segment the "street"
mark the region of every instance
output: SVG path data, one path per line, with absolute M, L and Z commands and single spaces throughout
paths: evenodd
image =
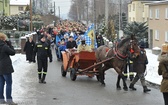
M 120 90 L 116 90 L 116 82 L 117 76 L 116 72 L 112 69 L 108 70 L 106 73 L 106 77 L 105 81 L 106 85 L 104 88 L 97 80 L 96 77 L 90 78 L 86 76 L 78 76 L 76 80 L 77 81 L 71 81 L 69 73 L 68 72 L 66 77 L 62 77 L 61 74 L 61 62 L 56 61 L 55 52 L 53 52 L 53 58 L 54 58 L 52 63 L 48 63 L 48 71 L 46 79 L 47 84 L 40 84 L 38 83 L 37 74 L 37 64 L 33 62 L 31 68 L 28 68 L 27 72 L 23 79 L 19 81 L 20 83 L 18 84 L 22 89 L 19 88 L 17 92 L 14 90 L 12 91 L 15 91 L 13 96 L 15 101 L 17 102 L 21 105 L 71 105 L 163 105 L 163 98 L 162 94 L 159 89 L 154 88 L 150 86 L 151 92 L 147 93 L 143 93 L 143 90 L 141 85 L 139 81 L 138 82 L 135 86 L 137 89 L 137 91 L 133 91 L 129 90 L 128 91 Z M 131 83 L 127 80 L 127 87 Z M 122 87 L 123 86 L 121 81 L 120 83 Z M 22 91 L 22 90 L 26 90 L 27 91 Z

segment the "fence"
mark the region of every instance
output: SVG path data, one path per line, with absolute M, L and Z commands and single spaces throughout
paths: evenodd
M 30 37 L 26 35 L 33 35 L 33 39 L 35 43 L 37 38 L 35 37 L 37 36 L 36 33 L 32 33 L 29 31 L 20 31 L 6 30 L 0 30 L 0 32 L 1 32 L 7 35 L 9 41 L 10 40 L 12 44 L 13 45 L 15 50 L 16 50 L 16 53 L 24 53 L 23 50 L 25 44 L 27 40 L 27 38 Z

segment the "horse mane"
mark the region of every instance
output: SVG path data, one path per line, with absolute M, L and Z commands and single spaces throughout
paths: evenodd
M 129 37 L 127 37 L 123 39 L 118 43 L 118 47 L 122 47 L 123 45 L 124 44 L 132 38 Z

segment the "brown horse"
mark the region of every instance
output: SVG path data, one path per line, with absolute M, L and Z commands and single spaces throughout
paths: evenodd
M 122 40 L 112 48 L 110 48 L 106 46 L 101 46 L 95 51 L 97 62 L 100 62 L 109 58 L 113 58 L 112 59 L 102 64 L 95 68 L 98 68 L 99 72 L 99 77 L 98 75 L 99 81 L 103 84 L 101 85 L 105 85 L 104 78 L 105 80 L 104 72 L 109 69 L 112 68 L 116 69 L 115 70 L 118 74 L 118 78 L 116 86 L 117 86 L 117 89 L 121 89 L 120 84 L 120 80 L 122 77 L 124 87 L 122 88 L 127 91 L 128 89 L 127 85 L 125 81 L 124 75 L 121 73 L 124 71 L 124 67 L 126 64 L 126 59 L 129 53 L 129 56 L 131 52 L 132 57 L 135 57 L 139 55 L 140 49 L 138 45 L 138 40 L 133 36 L 125 38 Z

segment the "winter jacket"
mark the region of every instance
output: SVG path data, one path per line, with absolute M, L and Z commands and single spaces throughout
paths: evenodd
M 12 64 L 12 62 L 10 56 L 11 55 L 15 55 L 15 51 L 13 47 L 14 46 L 8 45 L 4 42 L 5 41 L 0 40 L 0 75 L 9 74 L 9 73 L 13 73 L 14 71 Z
M 80 46 L 79 44 L 77 50 L 78 52 L 83 51 L 87 51 L 91 52 L 92 51 L 90 46 L 86 45 L 84 45 L 80 44 Z
M 140 52 L 140 54 L 137 58 L 133 59 L 133 70 L 138 73 L 140 74 L 145 72 L 146 68 L 146 64 L 148 64 L 148 60 L 146 55 L 146 51 L 143 49 L 141 49 Z
M 24 52 L 26 52 L 27 61 L 28 60 L 34 60 L 32 59 L 34 55 L 33 50 L 35 46 L 35 45 L 34 41 L 30 42 L 28 40 L 25 44 L 24 48 Z
M 75 48 L 73 47 L 77 48 L 77 46 L 76 41 L 71 41 L 73 42 L 69 41 L 68 40 L 66 47 L 68 49 Z
M 25 44 L 24 49 L 25 52 L 31 53 L 33 50 L 35 45 L 34 41 L 30 42 L 28 40 Z
M 52 56 L 51 51 L 49 47 L 48 43 L 40 41 L 40 42 L 35 45 L 34 51 L 35 55 L 37 52 L 37 56 L 42 59 L 47 59 L 45 58 L 49 57 L 51 62 L 52 60 Z
M 168 70 L 166 70 L 166 67 L 168 69 L 168 54 L 163 54 L 162 56 L 161 53 L 158 57 L 159 64 L 158 69 L 158 74 L 161 75 L 162 75 L 163 79 L 162 79 L 160 88 L 161 92 L 168 92 Z

